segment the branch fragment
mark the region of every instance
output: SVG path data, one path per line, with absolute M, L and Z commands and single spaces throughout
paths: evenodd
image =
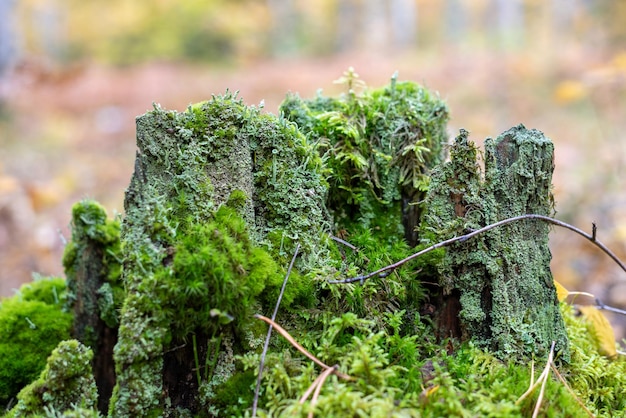
M 333 284 L 359 282 L 363 283 L 366 280 L 375 276 L 384 277 L 388 275 L 390 270 L 394 270 L 406 263 L 420 256 L 436 249 L 449 246 L 458 241 L 463 242 L 475 236 L 501 226 L 522 220 L 529 219 L 539 220 L 568 229 L 584 237 L 596 245 L 620 266 L 620 268 L 626 272 L 626 265 L 607 247 L 602 243 L 595 239 L 595 234 L 589 234 L 569 224 L 544 215 L 534 214 L 526 214 L 499 221 L 461 236 L 451 238 L 433 245 L 401 260 L 370 273 L 342 280 L 331 280 L 327 282 Z

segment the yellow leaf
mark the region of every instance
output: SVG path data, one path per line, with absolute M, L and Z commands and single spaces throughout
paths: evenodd
M 579 306 L 578 308 L 587 322 L 587 326 L 598 347 L 599 353 L 607 357 L 612 358 L 616 357 L 618 353 L 615 346 L 615 338 L 613 329 L 607 319 L 597 307 L 593 306 Z
M 558 301 L 561 302 L 565 300 L 569 294 L 570 292 L 562 285 L 558 282 L 559 281 L 554 280 L 554 284 L 556 289 Z
M 562 104 L 566 104 L 579 101 L 587 96 L 587 88 L 582 82 L 571 80 L 560 82 L 556 88 L 554 92 L 554 98 L 557 103 Z

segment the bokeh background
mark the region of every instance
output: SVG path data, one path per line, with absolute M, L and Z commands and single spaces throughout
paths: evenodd
M 369 86 L 382 87 L 396 70 L 400 79 L 416 81 L 441 94 L 451 109 L 450 137 L 465 127 L 477 144 L 519 123 L 541 130 L 554 141 L 557 150 L 554 183 L 558 218 L 589 231 L 593 221 L 598 225 L 598 238 L 626 260 L 626 2 L 609 0 L 157 0 L 148 2 L 128 0 L 0 0 L 0 296 L 7 296 L 34 274 L 63 275 L 61 259 L 73 202 L 86 197 L 95 198 L 108 208 L 110 216 L 123 212 L 123 194 L 132 173 L 135 149 L 134 118 L 159 103 L 165 108 L 182 111 L 190 104 L 233 89 L 250 105 L 264 104 L 265 110 L 274 114 L 288 90 L 310 98 L 321 88 L 328 96 L 340 93 L 340 87 L 332 83 L 351 65 Z M 626 273 L 586 240 L 565 230 L 554 229 L 551 238 L 554 277 L 571 290 L 590 291 L 607 304 L 626 309 Z M 620 336 L 624 327 L 613 317 Z

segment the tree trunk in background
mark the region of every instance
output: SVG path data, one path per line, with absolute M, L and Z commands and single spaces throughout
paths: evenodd
M 337 2 L 337 15 L 336 19 L 337 33 L 336 47 L 339 52 L 350 50 L 356 46 L 358 36 L 358 21 L 359 13 L 354 0 L 345 0 Z
M 0 22 L 0 77 L 9 69 L 17 53 L 17 38 L 16 29 L 14 26 L 14 9 L 16 2 L 15 0 L 0 0 Z
M 271 50 L 274 56 L 279 56 L 288 55 L 296 53 L 298 49 L 298 33 L 299 17 L 294 0 L 267 0 L 268 7 L 271 17 L 272 24 L 270 32 L 270 36 Z
M 497 23 L 497 37 L 502 48 L 507 49 L 520 46 L 525 40 L 524 30 L 525 18 L 524 4 L 523 0 L 495 0 L 495 20 Z

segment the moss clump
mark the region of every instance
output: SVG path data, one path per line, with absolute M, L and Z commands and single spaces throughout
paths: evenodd
M 285 117 L 293 122 L 321 149 L 329 177 L 330 186 L 327 204 L 340 228 L 351 226 L 355 221 L 367 227 L 381 228 L 385 233 L 404 236 L 411 245 L 418 243 L 415 228 L 418 224 L 420 215 L 418 203 L 422 200 L 427 189 L 430 169 L 443 160 L 443 147 L 447 140 L 446 127 L 449 112 L 444 102 L 426 89 L 412 82 L 398 82 L 395 75 L 387 87 L 368 91 L 359 97 L 351 88 L 357 81 L 358 75 L 351 71 L 345 74 L 343 81 L 349 86 L 348 94 L 337 98 L 330 98 L 319 95 L 315 99 L 304 100 L 294 95 L 288 96 L 279 109 Z
M 570 344 L 571 359 L 567 372 L 567 380 L 585 406 L 598 416 L 612 417 L 618 411 L 626 411 L 626 362 L 622 356 L 615 360 L 610 360 L 599 352 L 592 335 L 584 319 L 575 315 L 575 308 L 563 303 L 561 308 Z
M 77 317 L 75 335 L 84 343 L 92 347 L 96 344 L 94 336 L 87 338 L 88 331 L 81 328 L 87 327 L 96 328 L 95 319 L 100 318 L 109 328 L 116 328 L 119 324 L 118 312 L 121 307 L 125 294 L 121 279 L 121 263 L 120 224 L 119 220 L 109 220 L 103 207 L 95 201 L 86 199 L 75 204 L 72 209 L 72 238 L 65 249 L 63 260 L 68 285 L 68 307 L 76 311 Z M 80 305 L 74 305 L 80 298 Z M 92 318 L 83 319 L 84 315 Z
M 8 413 L 7 417 L 24 417 L 42 415 L 48 411 L 55 411 L 60 414 L 80 408 L 85 412 L 89 411 L 86 416 L 94 416 L 97 397 L 97 391 L 94 378 L 91 372 L 91 362 L 94 352 L 76 340 L 68 340 L 60 343 L 52 352 L 43 371 L 38 379 L 23 389 L 18 396 L 18 404 Z
M 72 315 L 62 310 L 65 299 L 65 281 L 60 278 L 41 278 L 31 283 L 23 285 L 14 297 L 3 299 L 0 305 L 0 405 L 3 409 L 12 401 L 22 387 L 34 380 L 45 367 L 46 359 L 59 342 L 70 337 L 70 331 L 72 320 Z

